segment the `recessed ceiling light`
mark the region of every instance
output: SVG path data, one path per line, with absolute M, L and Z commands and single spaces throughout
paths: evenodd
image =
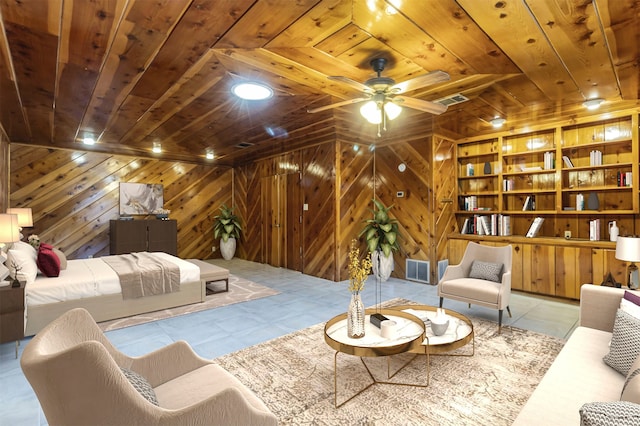
M 270 98 L 273 96 L 273 90 L 269 87 L 259 83 L 251 82 L 249 83 L 241 83 L 233 86 L 232 91 L 235 95 L 242 99 L 247 100 L 262 100 Z
M 162 148 L 160 143 L 158 142 L 154 142 L 153 145 L 152 152 L 156 153 L 160 153 L 162 152 Z
M 213 150 L 209 149 L 207 149 L 205 153 L 205 158 L 209 160 L 213 160 L 214 158 L 214 154 Z
M 583 106 L 590 110 L 594 110 L 600 107 L 600 106 L 604 101 L 604 99 L 600 98 L 593 98 L 595 99 L 590 99 L 584 102 L 583 101 Z
M 494 128 L 498 128 L 503 126 L 506 121 L 506 119 L 496 116 L 495 118 L 490 121 L 490 122 Z
M 94 145 L 95 143 L 95 139 L 91 137 L 86 137 L 83 139 L 83 143 L 86 145 Z

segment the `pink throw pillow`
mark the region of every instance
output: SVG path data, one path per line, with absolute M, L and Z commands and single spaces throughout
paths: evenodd
M 43 274 L 48 277 L 58 277 L 60 273 L 60 260 L 53 250 L 53 246 L 43 243 L 41 243 L 38 251 L 37 264 L 38 267 Z

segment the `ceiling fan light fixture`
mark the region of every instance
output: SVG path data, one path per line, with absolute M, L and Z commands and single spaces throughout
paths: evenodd
M 94 145 L 95 143 L 95 139 L 92 137 L 84 137 L 83 142 L 84 145 Z
M 245 82 L 237 84 L 232 87 L 232 92 L 238 97 L 245 100 L 264 100 L 273 97 L 273 90 L 269 87 L 263 84 L 254 82 Z
M 213 160 L 214 158 L 214 153 L 212 149 L 206 149 L 205 152 L 205 158 L 208 160 Z
M 162 148 L 160 143 L 159 142 L 155 142 L 153 143 L 152 152 L 158 154 L 162 152 Z
M 604 99 L 600 98 L 593 98 L 595 99 L 590 99 L 583 102 L 583 106 L 589 110 L 594 110 L 599 108 L 600 106 L 604 101 Z
M 393 120 L 399 116 L 402 110 L 402 107 L 392 102 L 386 102 L 384 105 L 384 110 L 387 116 L 390 120 Z
M 360 111 L 361 115 L 371 124 L 380 124 L 382 120 L 381 114 L 379 109 L 377 105 L 374 101 L 368 101 L 361 106 Z
M 490 122 L 494 128 L 498 128 L 502 127 L 506 121 L 506 119 L 496 116 L 495 118 L 490 121 Z

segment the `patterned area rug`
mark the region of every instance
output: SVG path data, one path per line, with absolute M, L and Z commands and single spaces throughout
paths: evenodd
M 279 292 L 267 287 L 231 274 L 229 274 L 229 291 L 225 292 L 207 295 L 204 302 L 143 314 L 125 318 L 102 322 L 98 324 L 103 331 L 108 331 L 177 316 L 220 307 L 279 294 Z M 216 286 L 215 291 L 224 287 L 224 282 L 219 282 L 210 284 Z
M 279 419 L 283 425 L 510 425 L 564 344 L 564 340 L 533 332 L 504 326 L 501 335 L 495 322 L 472 318 L 475 334 L 475 353 L 474 357 L 454 356 L 436 356 L 431 358 L 430 384 L 427 388 L 381 384 L 375 384 L 337 410 L 334 405 L 334 351 L 324 342 L 324 324 L 320 324 L 213 360 L 233 374 L 256 393 Z M 369 384 L 370 380 L 359 358 L 339 353 L 338 360 L 338 403 L 342 402 Z M 395 377 L 400 381 L 425 383 L 425 356 L 419 356 Z M 376 376 L 386 373 L 386 358 L 366 358 L 366 362 Z M 392 357 L 392 365 L 397 366 L 410 358 L 409 354 Z M 458 349 L 460 353 L 469 353 L 471 345 Z M 393 304 L 407 303 L 402 300 L 394 299 Z

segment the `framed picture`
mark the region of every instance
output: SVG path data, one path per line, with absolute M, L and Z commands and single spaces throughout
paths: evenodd
M 155 211 L 163 208 L 163 184 L 123 183 L 121 182 L 119 186 L 119 198 L 120 196 L 119 211 L 120 215 L 144 215 L 151 214 Z

